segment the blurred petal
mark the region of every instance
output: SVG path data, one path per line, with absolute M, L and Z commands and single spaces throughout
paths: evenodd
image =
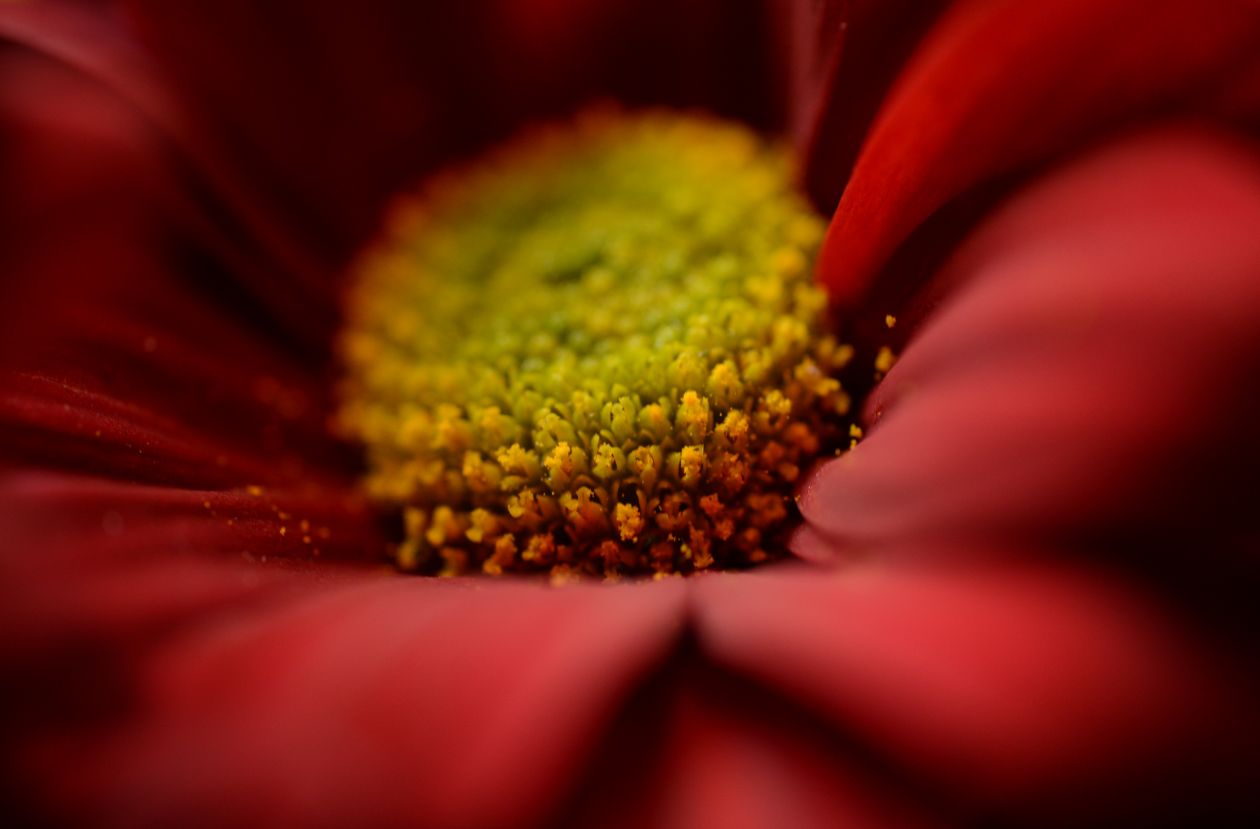
M 0 304 L 0 355 L 7 356 L 43 324 L 29 310 L 42 309 L 90 282 L 93 269 L 118 257 L 125 268 L 134 257 L 126 257 L 126 242 L 136 237 L 137 201 L 152 197 L 156 184 L 152 163 L 136 163 L 152 146 L 132 113 L 110 96 L 94 92 L 57 65 L 10 48 L 0 48 L 0 127 L 5 149 L 0 159 Z
M 128 639 L 142 640 L 239 598 L 273 576 L 265 568 L 244 566 L 254 561 L 283 560 L 295 564 L 344 560 L 376 561 L 383 551 L 383 540 L 361 501 L 346 491 L 311 489 L 200 490 L 150 486 L 46 472 L 8 473 L 0 479 L 0 581 L 5 596 L 0 606 L 0 652 L 7 667 L 19 670 L 27 661 L 61 657 L 66 648 L 95 642 L 98 647 L 117 647 Z
M 162 84 L 160 72 L 140 51 L 105 5 L 48 2 L 0 5 L 0 38 L 4 43 L 0 114 L 12 142 L 5 194 L 6 229 L 19 241 L 23 225 L 33 225 L 36 244 L 50 235 L 46 228 L 71 219 L 87 233 L 122 223 L 141 223 L 152 246 L 175 227 L 232 264 L 229 272 L 217 276 L 218 287 L 235 292 L 239 302 L 262 303 L 277 326 L 306 344 L 320 346 L 328 339 L 335 321 L 335 295 L 327 272 L 296 246 L 284 227 L 286 220 L 262 204 L 251 183 L 198 128 L 199 119 L 180 104 Z M 111 198 L 112 213 L 66 212 L 62 200 L 76 194 L 71 187 Z M 79 284 L 57 286 L 72 296 L 85 279 L 80 273 Z M 34 188 L 35 205 L 13 203 L 33 196 L 22 188 Z
M 1254 707 L 1255 680 L 1177 622 L 1176 617 L 1126 587 L 1080 568 L 1019 562 L 930 567 L 941 551 L 903 549 L 901 565 L 862 564 L 826 573 L 800 566 L 749 574 L 717 575 L 696 583 L 700 645 L 719 662 L 794 694 L 923 786 L 987 825 L 1142 825 L 1202 815 L 1206 826 L 1240 806 L 1255 814 L 1260 727 Z
M 945 12 L 897 79 L 872 129 L 836 213 L 822 252 L 820 275 L 837 302 L 849 307 L 860 301 L 891 255 L 924 220 L 952 200 L 1066 151 L 1132 120 L 1175 111 L 1198 111 L 1225 93 L 1244 69 L 1254 65 L 1260 40 L 1260 5 L 1244 0 L 1164 0 L 1154 3 L 1135 0 L 1072 0 L 1052 3 L 964 0 Z M 914 263 L 875 286 L 881 298 L 864 302 L 881 320 L 912 287 L 900 283 L 920 279 L 920 250 Z
M 761 119 L 772 108 L 761 2 L 718 3 L 713 0 L 583 3 L 572 0 L 502 0 L 463 4 L 305 2 L 267 5 L 229 1 L 201 11 L 145 0 L 126 3 L 128 18 L 185 103 L 207 119 L 211 135 L 256 187 L 258 198 L 292 219 L 299 234 L 323 262 L 339 262 L 374 228 L 383 201 L 454 155 L 464 155 L 525 121 L 556 115 L 595 95 L 632 102 L 708 107 Z
M 867 407 L 875 428 L 856 450 L 825 465 L 806 485 L 800 505 L 813 530 L 849 544 L 949 538 L 1063 541 L 1139 557 L 1146 569 L 1168 557 L 1183 588 L 1187 578 L 1243 591 L 1256 584 L 1257 525 L 1255 471 L 1260 460 L 1258 371 L 1260 360 L 1260 157 L 1253 147 L 1210 133 L 1183 128 L 1125 140 L 1055 175 L 1014 200 L 979 232 L 940 278 L 957 292 L 930 316 Z
M 16 50 L 0 52 L 0 112 L 7 138 L 0 189 L 0 415 L 0 442 L 7 464 L 56 466 L 93 474 L 198 487 L 347 479 L 348 455 L 325 434 L 329 392 L 321 357 L 289 339 L 287 327 L 242 293 L 232 277 L 250 278 L 249 266 L 181 210 L 180 183 L 150 126 L 118 95 L 52 60 Z M 317 312 L 289 299 L 299 314 Z
M 22 672 L 20 689 L 35 701 L 38 681 L 98 689 L 86 703 L 67 710 L 64 689 L 54 711 L 5 710 L 28 730 L 12 757 L 42 816 L 129 826 L 260 824 L 318 826 L 519 826 L 540 824 L 557 806 L 580 763 L 634 680 L 662 658 L 679 631 L 682 591 L 679 583 L 560 589 L 519 582 L 452 582 L 332 572 L 279 571 L 254 564 L 219 562 L 220 582 L 236 584 L 236 594 L 141 636 L 105 641 L 89 638 L 87 648 L 68 652 L 45 648 L 38 669 Z M 213 580 L 210 562 L 196 557 L 186 563 L 203 592 Z
M 782 703 L 764 694 L 749 693 L 729 680 L 694 683 L 682 688 L 674 704 L 662 764 L 656 770 L 656 787 L 646 800 L 653 805 L 652 819 L 636 824 L 679 828 L 706 825 L 749 829 L 777 825 L 797 827 L 845 827 L 879 829 L 939 825 L 914 812 L 913 799 L 878 782 L 870 772 L 840 753 L 845 748 L 827 737 L 827 729 L 816 721 L 777 710 Z

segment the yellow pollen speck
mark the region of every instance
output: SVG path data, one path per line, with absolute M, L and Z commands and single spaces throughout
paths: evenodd
M 896 357 L 890 348 L 885 346 L 880 348 L 876 356 L 874 364 L 875 369 L 880 375 L 885 374 L 893 367 L 896 362 Z
M 356 262 L 340 351 L 347 372 L 336 424 L 368 449 L 367 493 L 402 512 L 405 536 L 394 552 L 400 568 L 439 575 L 544 571 L 559 585 L 586 575 L 663 574 L 756 563 L 783 549 L 793 485 L 812 457 L 839 445 L 850 400 L 835 376 L 854 352 L 824 333 L 825 298 L 811 277 L 824 223 L 794 189 L 790 157 L 743 128 L 701 117 L 600 111 L 525 136 L 477 163 L 440 175 L 393 208 L 380 238 Z
M 618 529 L 622 541 L 635 541 L 644 528 L 644 521 L 638 506 L 623 504 L 617 504 L 614 510 L 614 522 Z
M 892 315 L 886 315 L 885 319 L 885 323 L 888 328 L 891 329 L 896 325 L 896 317 Z

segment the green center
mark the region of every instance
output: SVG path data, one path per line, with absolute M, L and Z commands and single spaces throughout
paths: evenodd
M 343 350 L 347 372 L 339 423 L 369 450 L 368 493 L 404 511 L 406 534 L 395 556 L 403 568 L 445 574 L 542 570 L 554 575 L 689 572 L 714 566 L 745 566 L 775 556 L 792 510 L 791 490 L 807 460 L 837 441 L 849 400 L 833 376 L 851 352 L 821 332 L 825 300 L 810 275 L 823 224 L 793 188 L 788 155 L 742 128 L 698 117 L 600 112 L 564 126 L 529 134 L 476 163 L 445 174 L 396 208 L 384 235 L 356 267 Z

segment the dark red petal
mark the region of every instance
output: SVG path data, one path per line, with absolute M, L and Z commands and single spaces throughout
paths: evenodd
M 818 208 L 829 215 L 836 207 L 864 137 L 891 84 L 907 57 L 946 3 L 939 0 L 798 0 L 788 3 L 787 28 L 789 86 L 792 134 L 801 152 L 804 186 Z
M 186 104 L 205 117 L 212 138 L 256 186 L 257 198 L 293 219 L 292 225 L 325 262 L 338 262 L 375 227 L 383 200 L 454 155 L 464 155 L 525 121 L 551 116 L 596 95 L 634 102 L 709 106 L 742 115 L 764 116 L 772 101 L 763 67 L 766 63 L 759 2 L 717 3 L 712 0 L 587 3 L 566 0 L 425 4 L 380 0 L 364 3 L 312 2 L 260 5 L 246 2 L 220 2 L 211 10 L 175 9 L 166 3 L 134 0 L 126 5 L 130 21 Z
M 557 807 L 585 754 L 633 681 L 662 657 L 681 629 L 681 583 L 559 589 L 521 582 L 443 582 L 328 570 L 296 571 L 196 556 L 162 557 L 166 571 L 152 580 L 143 566 L 117 561 L 87 591 L 101 625 L 41 648 L 17 675 L 22 708 L 7 702 L 5 714 L 23 729 L 8 758 L 19 771 L 37 814 L 110 825 L 497 826 L 536 825 Z M 139 605 L 148 611 L 147 625 L 115 623 Z M 158 615 L 151 599 L 165 589 L 173 607 Z M 169 572 L 182 563 L 184 580 Z
M 820 275 L 836 301 L 848 307 L 859 301 L 892 254 L 922 222 L 951 200 L 1065 151 L 1131 120 L 1174 111 L 1198 111 L 1232 87 L 1241 68 L 1253 66 L 1260 37 L 1260 5 L 1236 0 L 1161 0 L 1073 0 L 1049 3 L 965 1 L 943 15 L 897 80 L 870 134 L 838 208 L 822 252 Z M 908 287 L 897 284 L 881 284 L 880 319 Z M 895 278 L 913 282 L 922 276 L 912 267 Z
M 848 733 L 861 737 L 869 749 L 966 814 L 1005 826 L 1130 825 L 1201 815 L 1208 825 L 1235 806 L 1257 809 L 1255 771 L 1260 754 L 1260 724 L 1252 703 L 1255 678 L 1219 656 L 1164 608 L 1114 581 L 1078 567 L 989 561 L 935 568 L 929 562 L 953 557 L 952 551 L 904 549 L 900 565 L 859 564 L 827 573 L 800 565 L 749 574 L 716 575 L 697 583 L 700 644 L 715 660 L 796 695 Z
M 5 141 L 0 163 L 0 312 L 0 355 L 7 359 L 28 335 L 41 329 L 38 309 L 75 293 L 72 289 L 91 280 L 77 273 L 124 253 L 125 245 L 114 241 L 116 237 L 134 236 L 135 202 L 154 188 L 152 165 L 117 163 L 124 158 L 137 159 L 152 147 L 133 113 L 109 96 L 91 93 L 49 61 L 39 59 L 6 46 L 0 50 L 0 125 Z M 0 27 L 12 21 L 0 10 Z M 112 211 L 101 209 L 107 200 Z M 127 181 L 118 172 L 123 166 Z M 124 268 L 134 256 L 121 262 Z
M 17 50 L 0 53 L 0 115 L 8 137 L 0 193 L 0 290 L 5 304 L 0 305 L 0 442 L 7 464 L 52 465 L 102 475 L 200 487 L 346 479 L 344 452 L 327 437 L 328 384 L 319 353 L 305 351 L 285 334 L 289 330 L 228 280 L 242 265 L 173 210 L 181 184 L 148 123 L 114 93 L 56 62 Z M 286 301 L 300 314 L 320 312 L 291 294 Z
M 336 294 L 327 271 L 296 246 L 284 219 L 259 201 L 253 185 L 197 127 L 197 119 L 170 96 L 154 67 L 109 14 L 60 2 L 0 6 L 0 36 L 15 45 L 5 47 L 1 109 L 11 143 L 6 157 L 5 230 L 19 244 L 47 257 L 48 236 L 65 237 L 67 222 L 93 246 L 62 244 L 50 263 L 37 258 L 31 266 L 53 269 L 54 282 L 47 273 L 24 281 L 54 287 L 71 296 L 91 282 L 92 268 L 115 261 L 121 247 L 143 230 L 149 247 L 161 245 L 167 255 L 176 244 L 166 237 L 177 233 L 181 245 L 197 244 L 228 267 L 225 273 L 196 275 L 220 293 L 231 294 L 240 306 L 259 304 L 279 329 L 310 347 L 324 347 L 336 321 Z M 123 242 L 109 240 L 121 224 L 125 229 Z M 76 262 L 81 273 L 65 273 Z M 96 201 L 82 203 L 85 194 Z
M 908 539 L 1007 538 L 1062 541 L 1140 557 L 1146 568 L 1169 558 L 1183 586 L 1187 577 L 1226 587 L 1245 571 L 1255 585 L 1255 471 L 1260 460 L 1260 400 L 1254 380 L 1260 359 L 1260 158 L 1254 148 L 1211 133 L 1187 129 L 1144 135 L 1103 150 L 1032 188 L 991 219 L 940 278 L 957 292 L 931 315 L 869 404 L 874 429 L 855 451 L 822 467 L 804 489 L 800 507 L 815 531 L 859 546 Z

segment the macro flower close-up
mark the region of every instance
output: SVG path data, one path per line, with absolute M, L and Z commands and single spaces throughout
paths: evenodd
M 167 0 L 14 0 L 0 4 L 0 812 L 4 826 L 843 827 L 1212 827 L 1260 824 L 1260 107 L 1260 4 L 1250 0 L 605 0 L 174 2 Z

